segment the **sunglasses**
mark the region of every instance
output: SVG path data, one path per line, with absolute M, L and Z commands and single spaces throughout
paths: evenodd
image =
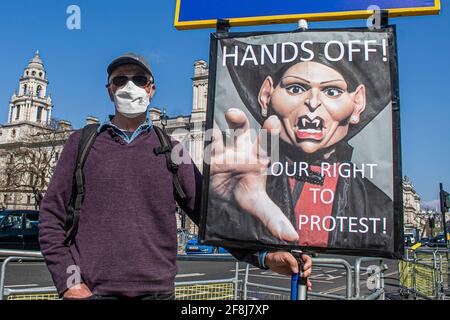
M 137 86 L 140 87 L 144 87 L 150 83 L 151 83 L 152 79 L 147 77 L 148 76 L 141 75 L 127 76 L 123 75 L 121 76 L 117 76 L 111 79 L 111 83 L 119 87 L 125 86 L 130 80 Z

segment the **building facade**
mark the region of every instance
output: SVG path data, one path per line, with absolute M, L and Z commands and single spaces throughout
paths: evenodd
M 74 130 L 69 121 L 61 120 L 56 123 L 52 117 L 53 104 L 51 96 L 48 91 L 49 82 L 44 65 L 38 51 L 28 63 L 19 79 L 18 87 L 12 95 L 9 105 L 7 123 L 0 126 L 0 208 L 15 209 L 36 209 L 39 198 L 44 194 L 52 173 L 66 140 Z M 200 60 L 194 63 L 192 114 L 187 116 L 165 117 L 165 112 L 155 108 L 150 109 L 150 116 L 155 126 L 165 126 L 167 131 L 176 139 L 183 142 L 197 166 L 201 169 L 202 166 L 208 84 L 208 67 L 205 61 Z M 187 229 L 194 234 L 199 230 L 179 209 L 178 220 L 178 227 Z M 96 123 L 99 119 L 89 116 L 86 120 L 86 124 Z M 46 173 L 42 175 L 37 182 L 38 174 L 33 174 L 33 168 Z M 30 171 L 17 177 L 20 170 Z
M 420 198 L 415 190 L 413 185 L 408 176 L 405 176 L 403 182 L 403 201 L 404 223 L 404 229 L 405 233 L 411 233 L 418 234 L 423 227 L 423 221 L 420 209 Z
M 19 85 L 12 95 L 9 105 L 7 123 L 0 126 L 0 207 L 15 209 L 31 209 L 35 208 L 37 193 L 37 189 L 43 190 L 44 172 L 49 172 L 46 167 L 50 168 L 54 165 L 66 139 L 66 135 L 62 132 L 54 134 L 57 130 L 52 130 L 52 111 L 53 107 L 51 95 L 47 92 L 49 83 L 44 65 L 37 51 L 34 56 L 28 63 L 19 79 Z M 36 173 L 42 169 L 43 174 Z

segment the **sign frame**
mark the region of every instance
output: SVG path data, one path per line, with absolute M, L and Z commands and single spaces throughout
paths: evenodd
M 388 51 L 391 58 L 390 64 L 392 108 L 392 131 L 393 163 L 393 215 L 399 218 L 395 219 L 393 226 L 394 232 L 394 250 L 389 253 L 384 251 L 369 249 L 340 249 L 313 247 L 303 248 L 307 251 L 346 255 L 380 257 L 394 259 L 401 259 L 404 254 L 404 228 L 402 176 L 402 159 L 399 83 L 398 73 L 394 72 L 398 67 L 397 33 L 395 24 L 370 31 L 375 32 L 390 31 L 396 40 L 389 45 Z M 199 240 L 201 244 L 251 250 L 289 250 L 287 246 L 251 244 L 235 240 L 206 240 L 206 231 L 210 178 L 210 154 L 204 153 L 205 160 L 203 168 L 203 184 L 199 230 Z M 217 61 L 217 54 L 220 39 L 264 35 L 291 33 L 299 31 L 267 31 L 263 32 L 248 32 L 210 33 L 210 64 L 206 126 L 207 131 L 213 128 L 215 105 Z M 341 28 L 309 29 L 305 32 L 353 31 L 358 32 L 371 30 L 364 27 L 356 27 L 352 28 Z M 209 150 L 211 141 L 205 140 L 204 150 Z
M 374 12 L 370 10 L 356 10 L 354 11 L 328 12 L 320 13 L 294 14 L 265 16 L 245 17 L 241 18 L 225 17 L 220 19 L 227 19 L 232 27 L 245 26 L 250 26 L 272 24 L 294 23 L 301 19 L 305 19 L 312 22 L 323 21 L 362 19 L 368 19 Z M 216 28 L 217 24 L 217 19 L 212 19 L 185 21 L 180 21 L 181 7 L 182 0 L 176 0 L 176 6 L 174 24 L 175 28 L 179 30 L 184 30 L 208 28 Z M 414 16 L 429 15 L 435 15 L 440 13 L 440 0 L 434 0 L 434 6 L 426 7 L 418 7 L 412 8 L 410 7 L 390 9 L 385 9 L 389 12 L 389 17 Z

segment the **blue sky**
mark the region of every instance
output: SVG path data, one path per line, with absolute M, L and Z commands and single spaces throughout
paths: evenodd
M 93 115 L 103 119 L 115 109 L 110 102 L 104 87 L 106 80 L 106 67 L 113 58 L 126 51 L 136 51 L 146 56 L 152 65 L 157 82 L 157 94 L 151 106 L 167 108 L 170 116 L 190 113 L 192 96 L 191 81 L 194 61 L 198 59 L 209 60 L 209 34 L 212 30 L 177 31 L 173 26 L 175 0 L 134 0 L 122 1 L 100 0 L 77 0 L 73 1 L 57 0 L 16 0 L 0 2 L 0 69 L 2 73 L 0 80 L 0 123 L 7 122 L 8 102 L 12 93 L 18 86 L 19 77 L 34 52 L 39 49 L 51 82 L 49 88 L 54 100 L 54 117 L 70 120 L 76 128 L 83 126 L 87 116 Z M 438 183 L 443 182 L 446 189 L 450 189 L 450 144 L 449 133 L 450 105 L 449 101 L 450 43 L 448 32 L 450 28 L 449 6 L 444 0 L 441 16 L 400 18 L 391 20 L 398 28 L 403 166 L 403 175 L 409 175 L 424 202 L 438 198 Z M 82 29 L 69 31 L 66 26 L 66 8 L 73 3 L 81 7 Z M 312 23 L 309 28 L 365 26 L 365 21 L 351 21 Z M 234 31 L 273 30 L 292 30 L 296 25 L 284 25 L 238 28 Z

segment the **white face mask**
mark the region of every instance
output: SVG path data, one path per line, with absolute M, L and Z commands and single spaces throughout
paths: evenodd
M 141 115 L 146 112 L 150 102 L 150 97 L 146 90 L 137 86 L 130 80 L 124 87 L 117 90 L 114 95 L 114 100 L 117 111 L 123 115 L 128 118 L 135 118 Z

